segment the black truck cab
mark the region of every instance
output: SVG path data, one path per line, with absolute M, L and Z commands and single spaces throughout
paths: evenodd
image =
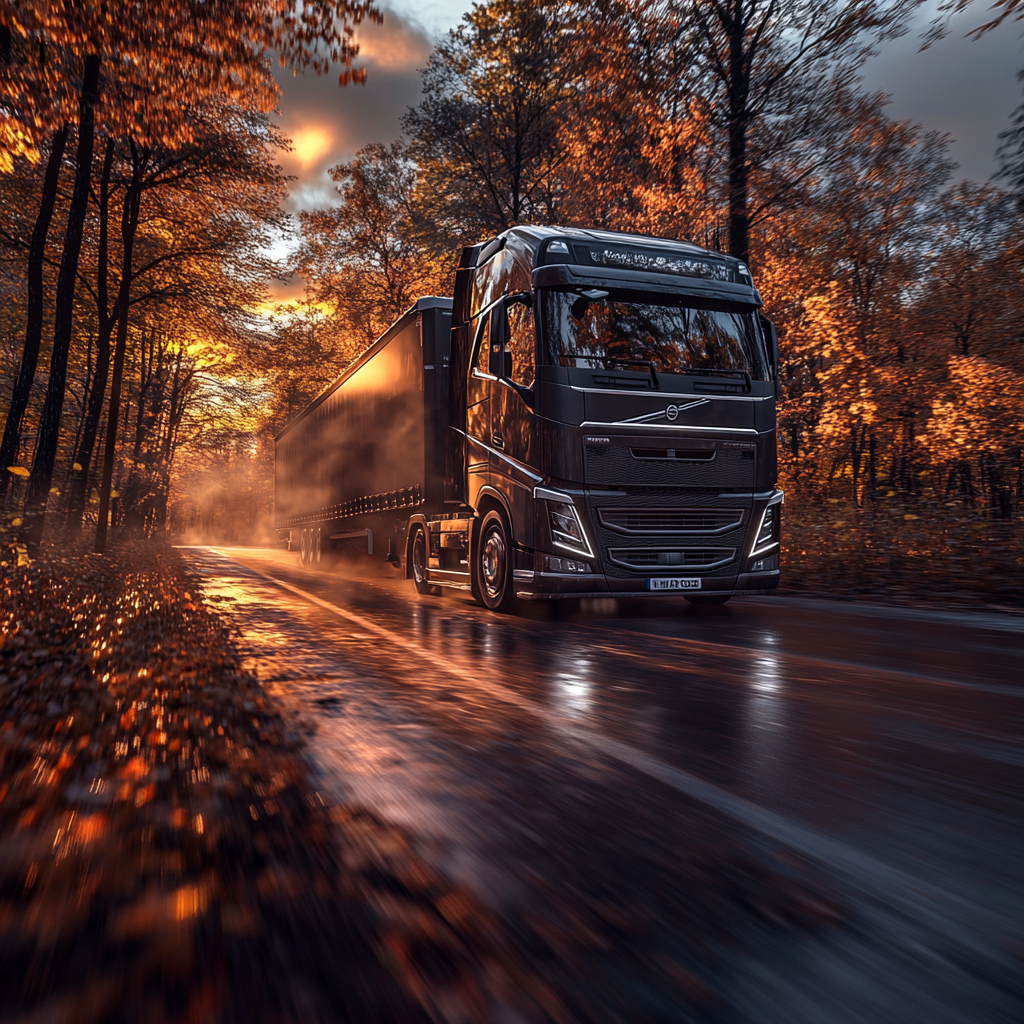
M 433 583 L 468 584 L 486 605 L 500 608 L 515 599 L 681 594 L 697 601 L 720 603 L 735 593 L 771 591 L 778 585 L 781 494 L 776 488 L 776 346 L 774 328 L 760 313 L 761 299 L 743 263 L 687 243 L 607 231 L 516 226 L 488 243 L 464 249 L 456 277 L 450 357 L 445 482 L 446 520 L 469 517 L 461 559 L 430 558 L 419 570 Z M 451 534 L 454 524 L 432 525 L 425 516 L 427 534 Z M 444 542 L 426 547 L 441 556 Z

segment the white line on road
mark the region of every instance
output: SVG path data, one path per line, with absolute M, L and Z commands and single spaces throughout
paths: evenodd
M 474 686 L 541 719 L 564 734 L 641 773 L 840 873 L 864 894 L 879 900 L 960 947 L 966 944 L 978 948 L 981 935 L 1016 933 L 1018 923 L 947 891 L 935 887 L 898 868 L 734 794 L 687 771 L 672 766 L 619 740 L 567 720 L 551 709 L 504 686 L 476 675 L 472 670 L 460 672 L 454 658 L 440 656 L 365 617 L 233 558 L 218 548 L 207 549 L 274 585 L 353 623 L 432 665 L 461 683 Z M 963 933 L 965 926 L 974 934 L 969 937 Z M 996 953 L 990 946 L 988 956 Z

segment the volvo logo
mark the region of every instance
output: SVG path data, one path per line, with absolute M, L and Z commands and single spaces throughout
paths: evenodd
M 687 410 L 708 404 L 710 400 L 706 398 L 699 398 L 682 404 L 671 404 L 662 410 L 622 420 L 615 422 L 623 425 L 628 424 L 653 423 L 664 418 L 671 422 L 675 422 L 678 418 L 680 413 Z

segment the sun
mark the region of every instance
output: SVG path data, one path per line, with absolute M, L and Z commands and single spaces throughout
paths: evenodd
M 309 168 L 328 152 L 333 141 L 332 133 L 325 127 L 313 125 L 298 129 L 292 137 L 293 148 L 292 153 L 293 158 L 305 169 Z

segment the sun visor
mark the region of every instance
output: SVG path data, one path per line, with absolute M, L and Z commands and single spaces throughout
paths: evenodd
M 702 278 L 673 276 L 663 273 L 619 269 L 610 267 L 593 267 L 564 264 L 541 266 L 532 272 L 533 288 L 590 288 L 601 287 L 623 289 L 639 292 L 655 292 L 667 295 L 692 297 L 718 303 L 727 303 L 738 311 L 749 311 L 761 307 L 763 303 L 757 290 L 750 285 Z

